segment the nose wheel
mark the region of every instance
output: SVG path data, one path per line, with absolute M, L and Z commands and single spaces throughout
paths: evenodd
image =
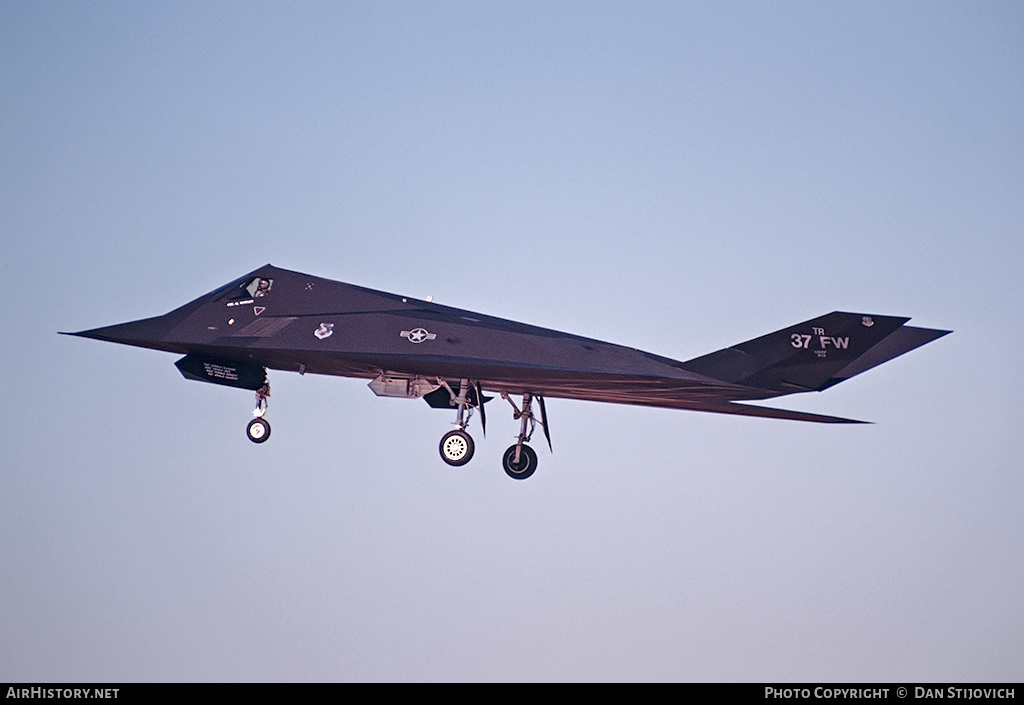
M 254 418 L 248 425 L 246 431 L 249 440 L 255 443 L 262 443 L 269 439 L 271 429 L 270 425 L 264 418 Z
M 268 382 L 255 391 L 256 397 L 256 406 L 253 413 L 255 418 L 252 419 L 247 426 L 246 433 L 249 440 L 255 443 L 262 443 L 269 439 L 271 428 L 269 422 L 263 417 L 267 409 L 267 400 L 270 395 L 270 390 Z

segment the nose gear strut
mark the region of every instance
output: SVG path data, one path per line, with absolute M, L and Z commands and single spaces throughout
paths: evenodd
M 267 401 L 270 395 L 270 387 L 268 381 L 255 391 L 256 402 L 256 406 L 253 412 L 254 418 L 249 422 L 246 432 L 249 439 L 255 443 L 262 443 L 269 439 L 271 428 L 269 422 L 263 418 L 266 412 L 268 404 Z

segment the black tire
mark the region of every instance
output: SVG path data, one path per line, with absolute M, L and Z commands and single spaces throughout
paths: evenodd
M 505 472 L 514 479 L 523 480 L 532 476 L 536 469 L 538 464 L 537 456 L 534 450 L 530 446 L 523 444 L 521 448 L 519 463 L 515 463 L 515 459 L 517 446 L 513 445 L 507 449 L 503 456 L 502 462 Z
M 249 440 L 255 443 L 263 443 L 270 437 L 271 429 L 270 425 L 264 418 L 255 418 L 248 424 L 246 432 Z
M 462 466 L 469 462 L 473 456 L 475 449 L 474 441 L 467 433 L 461 430 L 453 430 L 443 436 L 439 445 L 439 451 L 442 458 L 447 464 L 457 467 Z

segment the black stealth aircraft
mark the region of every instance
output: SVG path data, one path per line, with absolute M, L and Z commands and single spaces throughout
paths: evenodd
M 267 265 L 163 316 L 79 332 L 72 335 L 183 354 L 175 364 L 186 378 L 251 390 L 256 392 L 256 410 L 246 432 L 251 441 L 262 444 L 271 435 L 264 415 L 269 390 L 266 369 L 370 379 L 369 387 L 379 396 L 423 398 L 434 408 L 456 409 L 456 428 L 443 436 L 439 452 L 446 463 L 460 467 L 472 458 L 475 443 L 465 430 L 475 409 L 485 427 L 485 391 L 498 394 L 510 404 L 521 429 L 516 443 L 505 451 L 502 465 L 509 476 L 524 480 L 537 469 L 537 453 L 527 444 L 538 420 L 550 447 L 550 436 L 544 398 L 555 397 L 828 423 L 861 423 L 848 419 L 759 406 L 745 403 L 794 393 L 823 390 L 950 332 L 906 326 L 908 318 L 835 312 L 684 362 L 626 347 L 303 274 Z

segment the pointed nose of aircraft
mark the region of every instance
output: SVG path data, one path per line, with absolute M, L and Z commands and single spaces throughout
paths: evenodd
M 163 338 L 168 333 L 170 327 L 164 317 L 155 317 L 83 331 L 63 334 L 149 348 L 164 349 Z

